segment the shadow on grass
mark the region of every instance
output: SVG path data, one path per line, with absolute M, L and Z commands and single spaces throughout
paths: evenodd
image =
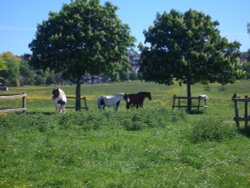
M 49 115 L 54 115 L 57 113 L 53 112 L 16 112 L 16 114 L 21 114 L 34 115 L 41 114 L 51 116 Z
M 191 110 L 191 112 L 189 114 L 187 111 L 188 114 L 193 115 L 205 114 L 207 112 L 204 110 Z
M 246 126 L 248 127 L 240 128 L 239 129 L 240 134 L 244 135 L 249 138 L 250 138 L 250 126 Z

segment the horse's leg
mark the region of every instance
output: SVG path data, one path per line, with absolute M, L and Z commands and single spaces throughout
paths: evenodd
M 140 107 L 143 108 L 143 104 L 144 100 L 143 98 L 140 102 Z
M 56 104 L 56 112 L 60 112 L 60 109 L 58 104 Z
M 120 101 L 118 101 L 115 106 L 115 111 L 117 111 L 120 103 Z
M 128 101 L 126 104 L 126 108 L 129 109 L 130 107 L 130 105 Z
M 66 106 L 67 105 L 63 105 L 62 107 L 62 111 L 64 114 Z
M 58 110 L 59 113 L 63 112 L 62 111 L 62 107 L 63 106 L 59 105 Z
M 100 100 L 98 104 L 98 107 L 100 111 L 104 111 L 105 109 L 105 103 L 103 98 L 101 99 Z

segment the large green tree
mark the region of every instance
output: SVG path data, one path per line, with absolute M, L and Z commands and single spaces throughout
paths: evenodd
M 108 2 L 103 5 L 101 5 L 99 0 L 74 0 L 69 4 L 65 4 L 62 8 L 59 13 L 51 12 L 50 11 L 48 20 L 38 25 L 35 39 L 31 42 L 29 46 L 32 52 L 32 63 L 35 68 L 40 68 L 54 70 L 57 72 L 62 72 L 64 78 L 74 80 L 76 84 L 76 110 L 80 110 L 81 80 L 82 75 L 87 73 L 96 75 L 101 74 L 105 74 L 111 76 L 119 69 L 127 65 L 128 61 L 126 54 L 128 47 L 132 45 L 135 39 L 130 34 L 130 30 L 127 24 L 123 24 L 116 14 L 117 7 Z
M 24 60 L 23 59 L 20 63 L 20 84 L 23 85 L 32 85 L 34 82 L 35 74 L 34 72 L 30 67 L 28 63 L 28 61 Z
M 2 79 L 2 82 L 7 85 L 19 86 L 19 83 L 20 71 L 19 71 L 21 59 L 14 55 L 10 52 L 5 52 L 1 54 L 0 55 L 0 79 Z
M 7 68 L 7 67 L 6 63 L 1 56 L 0 54 L 0 83 L 4 81 L 4 79 L 1 75 Z
M 224 73 L 227 78 L 227 80 L 232 81 L 237 73 L 239 66 L 238 61 L 240 44 L 236 42 L 229 43 L 226 38 L 222 38 L 218 29 L 219 22 L 215 21 L 212 21 L 210 16 L 206 15 L 202 12 L 191 10 L 184 13 L 184 14 L 172 9 L 169 13 L 157 14 L 156 20 L 154 21 L 154 25 L 149 27 L 149 29 L 144 31 L 146 45 L 144 47 L 141 43 L 141 72 L 145 81 L 153 81 L 162 84 L 171 85 L 175 79 L 181 84 L 184 83 L 187 85 L 187 95 L 188 99 L 187 106 L 188 106 L 187 111 L 190 112 L 192 104 L 191 95 L 191 85 L 200 82 L 210 81 L 211 82 L 218 81 Z
M 247 31 L 250 36 L 250 23 L 248 23 L 247 26 Z M 250 48 L 247 53 L 248 53 L 247 60 L 250 61 Z

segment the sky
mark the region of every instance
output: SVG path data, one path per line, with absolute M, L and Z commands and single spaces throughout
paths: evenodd
M 135 37 L 137 41 L 136 45 L 140 42 L 144 42 L 143 30 L 147 30 L 153 23 L 156 18 L 157 13 L 169 12 L 172 8 L 183 13 L 191 9 L 199 11 L 203 11 L 206 15 L 210 15 L 213 21 L 217 20 L 220 24 L 218 28 L 222 37 L 226 37 L 230 42 L 237 41 L 241 43 L 240 51 L 244 52 L 250 49 L 250 34 L 247 33 L 247 25 L 250 21 L 250 0 L 171 0 L 108 0 L 114 5 L 118 7 L 117 14 L 124 24 L 128 24 L 131 31 L 131 35 Z M 12 52 L 15 55 L 21 55 L 31 52 L 28 46 L 35 37 L 37 25 L 48 19 L 48 14 L 50 11 L 55 12 L 59 12 L 63 4 L 67 4 L 71 2 L 71 0 L 0 0 L 0 53 L 8 51 Z M 101 0 L 102 5 L 107 0 Z

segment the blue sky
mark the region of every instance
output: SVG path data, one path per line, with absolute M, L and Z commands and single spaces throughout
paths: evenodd
M 148 29 L 149 26 L 152 25 L 156 17 L 156 12 L 163 13 L 164 11 L 169 12 L 172 8 L 182 12 L 192 9 L 202 11 L 206 14 L 211 16 L 213 21 L 217 20 L 220 24 L 219 28 L 222 37 L 226 37 L 231 42 L 236 40 L 241 43 L 241 51 L 247 51 L 250 47 L 250 36 L 247 32 L 247 23 L 250 22 L 250 0 L 168 0 L 109 0 L 115 5 L 119 7 L 119 9 L 117 13 L 123 23 L 128 24 L 131 30 L 131 34 L 137 39 L 137 42 L 144 42 L 144 36 L 142 33 L 144 29 Z M 21 55 L 25 53 L 31 53 L 28 44 L 35 38 L 36 26 L 44 20 L 47 20 L 49 11 L 58 12 L 64 3 L 69 3 L 71 0 L 0 0 L 0 53 L 7 51 L 9 51 L 16 55 Z M 101 0 L 101 3 L 105 2 L 107 0 Z

